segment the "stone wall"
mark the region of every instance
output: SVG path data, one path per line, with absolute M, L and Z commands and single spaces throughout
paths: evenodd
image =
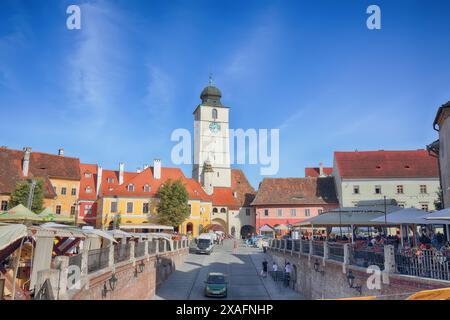
M 133 263 L 127 261 L 115 266 L 115 276 L 117 279 L 116 287 L 112 291 L 109 285 L 109 280 L 113 274 L 112 270 L 100 270 L 98 274 L 93 274 L 90 278 L 88 284 L 81 290 L 73 295 L 70 299 L 77 300 L 147 300 L 152 298 L 155 294 L 156 287 L 165 281 L 170 275 L 181 264 L 188 253 L 188 249 L 184 248 L 176 251 L 167 252 L 150 256 L 142 259 L 138 259 Z M 142 273 L 135 273 L 139 269 L 139 265 L 144 262 L 144 269 Z M 106 284 L 106 295 L 104 288 Z
M 328 299 L 363 296 L 376 296 L 380 299 L 403 299 L 415 292 L 425 290 L 450 287 L 450 282 L 446 281 L 423 278 L 408 276 L 392 273 L 381 273 L 380 280 L 378 289 L 369 289 L 367 282 L 369 278 L 373 280 L 375 278 L 372 273 L 367 273 L 367 269 L 319 257 L 271 248 L 269 252 L 275 261 L 280 266 L 284 266 L 286 262 L 290 262 L 294 269 L 293 277 L 295 280 L 291 285 L 297 291 L 303 294 L 306 299 Z M 347 278 L 347 273 L 350 269 L 355 277 L 354 282 L 354 287 L 361 286 L 361 292 L 354 288 L 350 288 Z M 314 265 L 317 261 L 319 267 L 315 270 Z M 375 284 L 371 280 L 369 284 Z

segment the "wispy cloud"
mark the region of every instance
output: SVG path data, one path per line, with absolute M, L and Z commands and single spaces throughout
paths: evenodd
M 147 88 L 147 93 L 145 99 L 145 103 L 151 115 L 158 115 L 159 117 L 163 117 L 168 115 L 173 107 L 173 102 L 175 91 L 175 86 L 174 82 L 167 72 L 166 72 L 159 67 L 152 65 L 148 65 L 148 76 L 149 80 Z
M 76 42 L 76 52 L 69 58 L 70 74 L 67 86 L 73 99 L 72 106 L 78 111 L 86 115 L 91 121 L 95 121 L 95 126 L 103 126 L 109 114 L 117 108 L 118 98 L 123 90 L 127 71 L 124 65 L 125 59 L 124 53 L 126 50 L 123 46 L 123 35 L 120 27 L 123 23 L 123 18 L 118 10 L 104 2 L 100 3 L 88 3 L 81 5 L 82 21 L 82 30 L 69 32 L 79 32 L 79 38 Z

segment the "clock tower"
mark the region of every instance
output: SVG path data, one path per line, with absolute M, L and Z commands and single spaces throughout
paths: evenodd
M 219 89 L 213 86 L 210 78 L 210 84 L 202 92 L 200 96 L 202 102 L 197 107 L 194 112 L 194 133 L 193 168 L 192 177 L 196 180 L 206 189 L 213 187 L 231 187 L 230 151 L 229 132 L 229 108 L 221 104 L 221 93 Z

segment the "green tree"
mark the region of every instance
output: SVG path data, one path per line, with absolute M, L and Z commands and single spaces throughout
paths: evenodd
M 32 180 L 21 181 L 17 182 L 15 190 L 11 194 L 10 206 L 11 208 L 20 204 L 27 206 L 30 193 L 30 189 L 32 184 Z M 33 199 L 32 204 L 30 210 L 36 213 L 41 213 L 44 209 L 44 181 L 41 179 L 36 179 L 36 184 L 34 188 L 33 195 Z
M 169 225 L 174 227 L 178 226 L 189 217 L 190 213 L 188 202 L 189 196 L 185 187 L 181 180 L 168 180 L 165 184 L 161 185 L 158 191 L 157 195 L 159 199 L 157 210 L 158 214 L 158 223 L 165 225 Z
M 441 188 L 439 188 L 439 190 L 435 193 L 437 194 L 437 198 L 434 202 L 435 208 L 436 210 L 440 210 L 444 209 L 443 204 L 443 192 Z

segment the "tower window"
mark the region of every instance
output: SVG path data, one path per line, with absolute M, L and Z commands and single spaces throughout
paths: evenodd
M 212 112 L 212 117 L 215 121 L 218 117 L 218 113 L 217 109 L 213 109 Z

